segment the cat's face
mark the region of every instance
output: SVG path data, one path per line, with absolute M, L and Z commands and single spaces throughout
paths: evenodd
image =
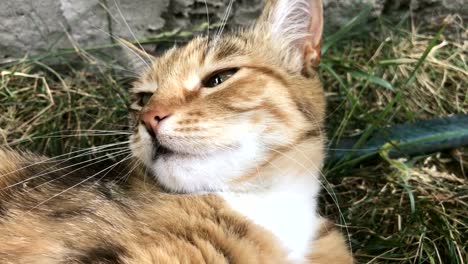
M 134 156 L 146 165 L 150 174 L 154 175 L 166 188 L 175 191 L 190 192 L 224 190 L 236 188 L 257 175 L 259 170 L 282 151 L 310 137 L 322 143 L 322 127 L 325 105 L 321 85 L 316 74 L 306 67 L 300 52 L 284 53 L 282 46 L 274 43 L 270 34 L 264 34 L 265 22 L 254 29 L 223 36 L 219 39 L 197 38 L 183 47 L 171 50 L 155 60 L 150 69 L 136 82 L 132 91 L 135 99 L 133 106 L 138 120 L 135 131 L 131 138 L 131 146 Z

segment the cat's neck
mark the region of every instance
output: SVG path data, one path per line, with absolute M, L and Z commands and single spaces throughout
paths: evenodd
M 288 252 L 289 258 L 295 263 L 301 263 L 305 258 L 319 227 L 320 218 L 316 212 L 317 196 L 320 189 L 320 169 L 323 158 L 321 146 L 323 142 L 316 142 L 308 141 L 298 145 L 282 153 L 274 159 L 266 166 L 258 172 L 264 182 L 252 181 L 248 183 L 251 187 L 244 186 L 245 191 L 219 192 L 229 206 L 233 209 L 274 234 Z
M 320 186 L 321 168 L 324 160 L 323 143 L 320 139 L 307 139 L 294 145 L 281 150 L 276 150 L 273 158 L 265 162 L 260 166 L 255 167 L 251 174 L 241 178 L 228 187 L 227 192 L 249 193 L 254 194 L 254 193 L 285 192 L 292 192 L 307 195 L 313 194 L 319 192 Z

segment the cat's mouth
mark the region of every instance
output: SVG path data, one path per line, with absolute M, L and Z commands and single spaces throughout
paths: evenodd
M 224 152 L 228 152 L 240 148 L 242 144 L 233 142 L 225 143 L 225 142 L 213 144 L 213 141 L 204 141 L 196 137 L 173 135 L 161 133 L 152 133 L 140 125 L 138 132 L 139 137 L 136 137 L 137 142 L 140 141 L 140 146 L 146 149 L 146 153 L 140 152 L 136 152 L 136 153 L 147 157 L 148 162 L 154 162 L 160 159 L 166 160 L 173 157 L 184 158 L 189 158 L 204 157 L 207 155 L 215 155 Z
M 167 147 L 160 143 L 157 139 L 154 138 L 152 139 L 153 143 L 152 141 L 153 152 L 152 159 L 155 160 L 161 157 L 166 157 L 170 155 L 172 155 L 176 153 L 175 151 Z

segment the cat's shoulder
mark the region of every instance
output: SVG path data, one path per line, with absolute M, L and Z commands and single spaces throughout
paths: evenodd
M 335 224 L 330 221 L 326 219 L 322 219 L 320 226 L 319 231 L 316 238 L 312 243 L 312 250 L 308 257 L 308 263 L 328 263 L 351 264 L 355 263 L 353 258 L 352 253 L 349 248 L 349 244 L 335 225 Z
M 20 169 L 28 167 L 26 166 L 37 163 L 46 158 L 27 151 L 21 150 L 12 150 L 4 147 L 0 147 L 0 193 L 13 183 L 20 180 L 21 176 L 27 173 L 20 173 Z
M 4 147 L 0 147 L 0 173 L 3 173 L 8 172 L 13 170 L 20 164 L 28 160 L 32 159 L 32 158 L 36 159 L 39 158 L 35 156 L 28 152 L 18 151 L 11 150 Z

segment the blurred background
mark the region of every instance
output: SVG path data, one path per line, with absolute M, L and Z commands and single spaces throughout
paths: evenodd
M 325 87 L 328 104 L 327 126 L 329 159 L 323 172 L 326 189 L 321 198 L 321 211 L 338 223 L 348 238 L 359 263 L 468 263 L 468 151 L 465 144 L 468 133 L 466 117 L 468 110 L 468 33 L 465 22 L 468 18 L 468 4 L 466 0 L 324 0 L 326 25 L 323 47 L 323 59 L 319 69 Z M 120 159 L 110 144 L 127 140 L 130 129 L 127 108 L 130 103 L 128 92 L 132 82 L 139 73 L 130 67 L 131 61 L 120 49 L 116 39 L 121 37 L 136 44 L 140 42 L 146 51 L 157 54 L 175 45 L 182 45 L 194 36 L 216 32 L 226 24 L 226 31 L 252 23 L 262 8 L 261 0 L 135 0 L 5 0 L 0 10 L 0 144 L 4 147 L 26 149 L 52 156 L 99 164 L 103 166 Z M 405 135 L 405 142 L 393 135 Z M 412 151 L 422 146 L 427 146 L 423 151 Z

